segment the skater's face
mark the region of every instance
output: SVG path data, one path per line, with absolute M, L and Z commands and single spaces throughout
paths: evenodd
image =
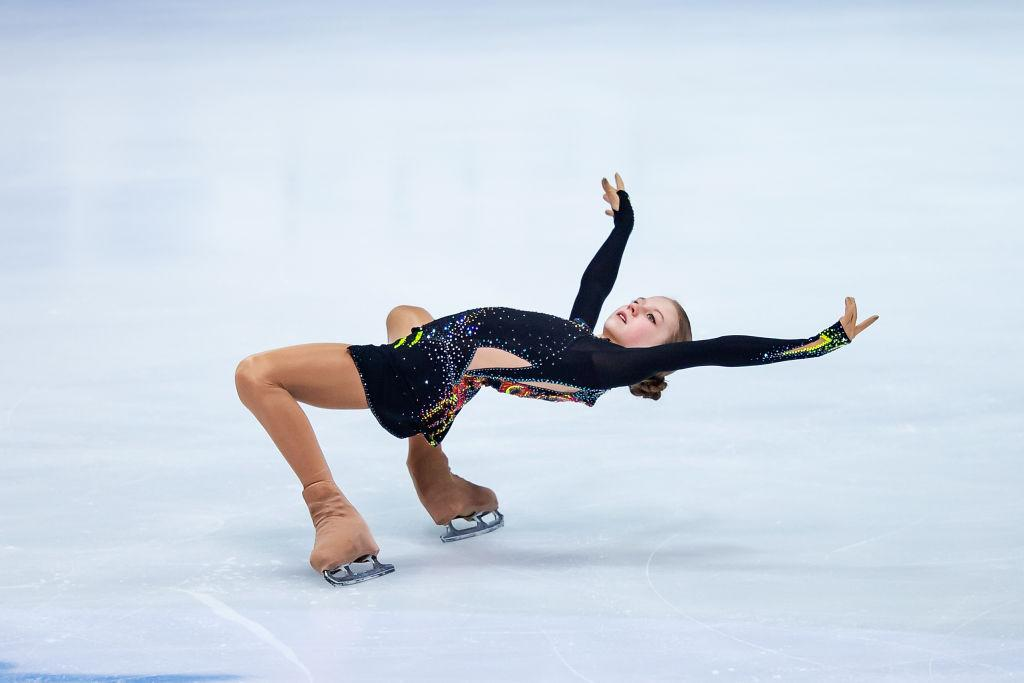
M 670 299 L 658 296 L 639 297 L 616 310 L 605 322 L 602 336 L 622 346 L 629 347 L 649 347 L 667 343 L 672 337 L 679 324 L 678 314 Z

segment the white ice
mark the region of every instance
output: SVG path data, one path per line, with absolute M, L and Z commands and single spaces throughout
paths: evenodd
M 15 2 L 0 9 L 0 681 L 228 680 L 463 681 L 990 681 L 1024 676 L 1024 535 L 1022 509 L 1021 217 L 1024 213 L 1024 10 L 1019 3 L 463 3 Z M 480 393 L 462 412 L 444 445 L 455 472 L 497 490 L 507 525 L 496 533 L 447 545 L 418 502 L 405 468 L 406 444 L 381 429 L 369 412 L 306 408 L 338 482 L 364 514 L 395 573 L 353 587 L 331 587 L 306 564 L 314 535 L 295 475 L 235 392 L 234 367 L 249 353 L 305 342 L 384 343 L 387 310 L 414 303 L 439 316 L 489 304 L 568 315 L 583 269 L 612 226 L 598 183 L 620 171 L 636 208 L 636 227 L 602 318 L 637 296 L 672 295 L 688 310 L 697 339 L 732 334 L 806 338 L 838 319 L 846 295 L 879 320 L 850 346 L 822 358 L 747 368 L 702 367 L 675 373 L 658 403 L 611 390 L 592 408 Z

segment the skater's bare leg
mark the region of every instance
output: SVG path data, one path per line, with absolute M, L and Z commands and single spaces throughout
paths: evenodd
M 451 473 L 448 460 L 440 445 L 432 447 L 421 433 L 407 439 L 409 445 L 408 449 L 407 466 L 419 499 L 434 522 L 441 525 L 446 524 L 456 517 L 465 517 L 475 512 L 496 510 L 498 506 L 497 498 L 491 489 L 477 485 Z M 387 319 L 388 342 L 392 343 L 402 337 L 408 335 L 413 327 L 427 324 L 435 319 L 422 307 L 403 305 L 390 310 Z
M 241 361 L 236 368 L 235 381 L 239 397 L 266 430 L 297 476 L 304 487 L 317 481 L 331 478 L 330 470 L 308 419 L 298 402 L 324 408 L 345 409 L 367 408 L 365 395 L 353 361 L 346 350 L 348 345 L 339 343 L 314 343 L 281 348 L 251 355 Z
M 302 484 L 303 494 L 315 526 L 316 538 L 309 562 L 318 572 L 351 562 L 362 556 L 378 554 L 379 548 L 362 517 L 337 486 L 309 421 L 299 402 L 323 408 L 342 409 L 367 408 L 365 394 L 353 360 L 342 343 L 311 343 L 281 348 L 254 354 L 242 360 L 236 368 L 235 380 L 239 398 L 266 430 Z

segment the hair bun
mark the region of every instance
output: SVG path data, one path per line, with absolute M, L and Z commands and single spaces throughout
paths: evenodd
M 642 381 L 629 387 L 630 391 L 633 395 L 654 400 L 659 400 L 663 391 L 667 388 L 667 383 L 664 378 L 655 376 Z

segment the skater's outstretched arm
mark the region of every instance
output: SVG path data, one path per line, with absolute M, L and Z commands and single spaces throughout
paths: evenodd
M 858 325 L 856 321 L 856 305 L 853 297 L 847 297 L 845 314 L 832 325 L 812 337 L 800 339 L 784 339 L 739 335 L 730 335 L 704 340 L 672 343 L 643 348 L 629 348 L 606 342 L 591 352 L 593 367 L 601 383 L 600 388 L 628 386 L 660 372 L 699 366 L 722 366 L 733 367 L 765 364 L 820 356 L 850 343 L 858 333 L 878 319 L 877 315 Z
M 606 179 L 601 179 L 605 191 L 604 198 L 613 208 L 605 213 L 613 216 L 614 228 L 584 271 L 581 281 L 580 287 L 569 317 L 582 319 L 592 331 L 596 325 L 601 307 L 609 294 L 616 280 L 622 256 L 634 223 L 634 216 L 629 197 L 625 190 L 621 177 L 616 172 L 615 176 L 617 188 L 612 188 Z

